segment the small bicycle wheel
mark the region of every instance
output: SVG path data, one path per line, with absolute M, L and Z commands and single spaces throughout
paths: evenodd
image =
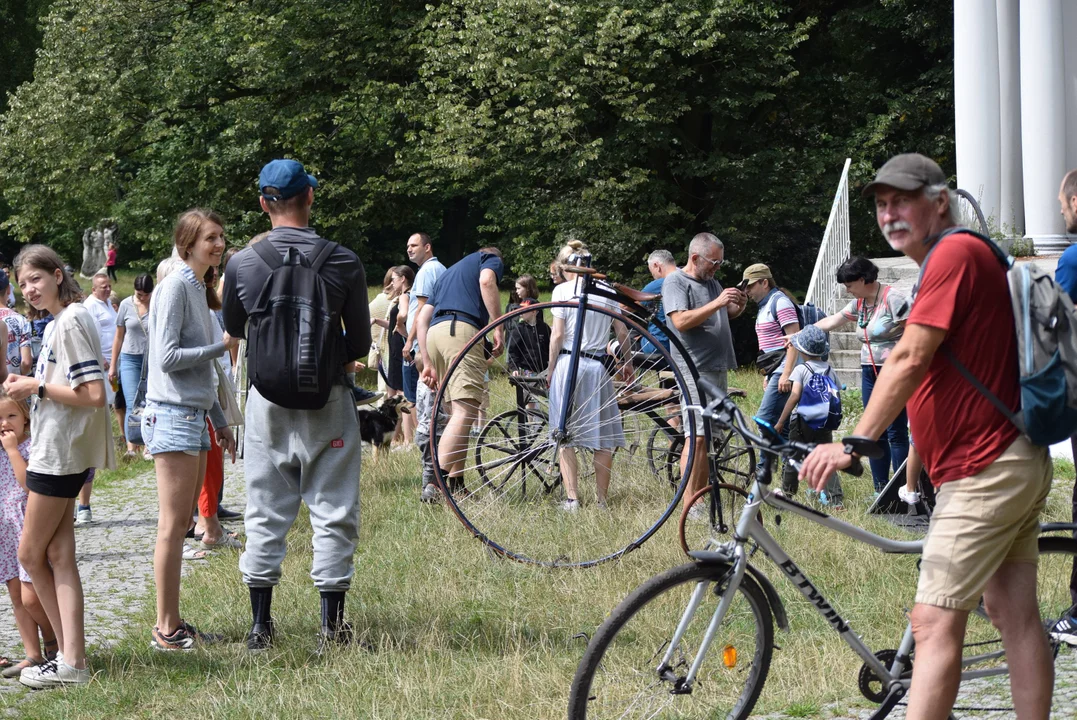
M 714 437 L 714 454 L 713 469 L 717 478 L 717 482 L 736 486 L 747 489 L 751 487 L 756 467 L 756 456 L 754 448 L 739 432 L 733 429 L 724 431 L 718 430 Z
M 661 480 L 667 483 L 674 490 L 682 477 L 679 462 L 684 443 L 683 437 L 679 431 L 667 426 L 656 426 L 651 432 L 647 444 L 647 460 L 652 473 Z
M 711 540 L 725 541 L 730 539 L 748 498 L 748 493 L 743 487 L 725 483 L 714 485 L 709 484 L 695 493 L 684 506 L 679 523 L 679 537 L 682 550 L 687 553 L 693 550 L 705 550 Z M 705 509 L 703 517 L 690 515 L 689 509 L 702 500 L 700 507 Z M 714 487 L 718 489 L 717 496 L 713 492 Z
M 686 677 L 701 648 L 701 641 L 724 593 L 728 566 L 690 563 L 669 570 L 646 581 L 614 609 L 592 638 L 575 674 L 570 694 L 568 717 L 572 720 L 615 718 L 747 718 L 756 703 L 767 676 L 773 648 L 773 619 L 766 596 L 749 574 L 745 574 L 715 635 L 692 686 L 685 688 Z M 679 623 L 687 621 L 686 631 L 667 662 L 663 662 Z M 689 602 L 698 598 L 699 606 L 688 616 Z
M 435 469 L 448 505 L 471 533 L 498 554 L 520 561 L 551 566 L 588 566 L 617 557 L 641 545 L 675 511 L 684 484 L 677 457 L 675 481 L 656 482 L 645 450 L 650 431 L 670 414 L 692 380 L 684 378 L 664 349 L 667 371 L 613 362 L 626 355 L 607 355 L 607 361 L 578 357 L 575 388 L 566 423 L 550 414 L 550 389 L 544 376 L 535 372 L 548 364 L 548 348 L 527 346 L 537 334 L 519 323 L 519 318 L 535 315 L 549 320 L 553 310 L 572 319 L 580 308 L 577 302 L 533 304 L 507 314 L 473 336 L 448 368 L 435 399 L 434 415 L 451 412 L 446 389 L 460 386 L 454 374 L 467 372 L 461 362 L 473 348 L 502 334 L 509 352 L 490 358 L 485 386 L 487 421 L 473 437 L 433 436 L 432 449 L 435 457 L 466 451 L 462 475 L 449 482 Z M 598 504 L 594 452 L 587 447 L 596 429 L 602 438 L 614 437 L 606 508 Z M 633 332 L 650 333 L 634 319 L 618 311 L 611 305 L 588 305 L 585 323 L 594 315 L 611 326 L 611 340 L 619 322 Z M 566 396 L 572 356 L 559 355 L 555 400 Z M 565 471 L 570 472 L 574 460 L 578 491 L 576 508 L 566 508 Z

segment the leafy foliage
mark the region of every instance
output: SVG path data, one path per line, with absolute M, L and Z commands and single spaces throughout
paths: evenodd
M 212 206 L 228 218 L 227 231 L 237 244 L 267 226 L 257 207 L 255 181 L 260 165 L 276 156 L 297 156 L 321 179 L 314 221 L 326 234 L 358 250 L 374 269 L 403 261 L 403 239 L 418 228 L 434 235 L 440 257 L 450 261 L 483 243 L 502 246 L 513 272 L 541 272 L 559 241 L 572 234 L 588 241 L 603 266 L 619 277 L 640 279 L 645 253 L 662 246 L 682 255 L 690 235 L 707 228 L 726 240 L 729 277 L 750 262 L 765 261 L 790 287 L 805 287 L 844 156 L 854 157 L 854 186 L 893 151 L 913 149 L 931 154 L 952 170 L 951 53 L 952 9 L 926 0 L 786 1 L 780 0 L 450 0 L 441 3 L 308 0 L 302 3 L 220 0 L 57 0 L 47 16 L 33 80 L 19 87 L 0 123 L 0 187 L 11 210 L 3 226 L 22 240 L 36 239 L 75 252 L 82 229 L 107 216 L 118 220 L 128 252 L 164 253 L 175 214 L 192 205 Z M 867 207 L 858 204 L 853 229 L 857 248 L 882 251 Z

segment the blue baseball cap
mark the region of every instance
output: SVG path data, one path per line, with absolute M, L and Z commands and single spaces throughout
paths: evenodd
M 311 175 L 307 174 L 302 164 L 294 160 L 286 159 L 275 159 L 266 164 L 261 171 L 259 178 L 259 186 L 262 196 L 268 200 L 287 199 L 295 196 L 304 191 L 309 187 L 318 187 L 318 181 Z M 275 188 L 278 192 L 271 195 L 266 193 L 266 188 Z

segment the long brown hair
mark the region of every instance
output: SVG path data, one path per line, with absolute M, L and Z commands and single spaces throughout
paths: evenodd
M 16 256 L 13 263 L 13 268 L 17 278 L 22 267 L 35 268 L 52 276 L 58 268 L 62 273 L 62 279 L 58 287 L 58 296 L 61 303 L 64 307 L 84 299 L 84 293 L 72 276 L 65 267 L 63 261 L 55 251 L 45 245 L 35 244 L 24 247 Z M 31 319 L 40 319 L 48 315 L 48 310 L 39 310 L 30 305 L 26 315 Z
M 413 284 L 415 275 L 413 270 L 408 265 L 401 265 L 390 268 L 390 274 L 402 276 L 406 282 L 407 288 L 403 291 L 406 292 L 410 289 Z M 395 299 L 398 295 L 394 294 L 390 296 Z
M 174 244 L 180 258 L 186 261 L 194 244 L 199 238 L 203 228 L 208 223 L 214 223 L 223 229 L 223 221 L 218 214 L 211 210 L 199 208 L 193 208 L 184 212 L 178 217 L 173 234 Z M 210 268 L 202 279 L 206 286 L 206 297 L 208 306 L 212 310 L 218 310 L 223 307 L 216 291 L 215 283 L 209 281 L 211 277 Z

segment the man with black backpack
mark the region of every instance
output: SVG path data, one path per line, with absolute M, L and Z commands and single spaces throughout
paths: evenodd
M 262 169 L 259 180 L 261 207 L 269 216 L 273 228 L 266 239 L 238 253 L 227 265 L 223 299 L 225 328 L 232 337 L 246 337 L 249 390 L 245 412 L 244 454 L 248 501 L 245 518 L 247 543 L 239 567 L 250 592 L 253 621 L 246 643 L 252 652 L 269 648 L 274 636 L 270 612 L 272 588 L 279 583 L 288 533 L 303 501 L 307 504 L 313 529 L 313 580 L 321 595 L 321 649 L 351 641 L 351 628 L 343 621 L 344 597 L 352 579 L 359 526 L 359 483 L 361 450 L 356 409 L 345 375 L 345 364 L 366 354 L 371 342 L 366 281 L 362 263 L 352 251 L 322 238 L 308 225 L 317 181 L 295 160 L 273 160 Z
M 1039 614 L 1036 596 L 1039 518 L 1051 484 L 1052 468 L 1047 448 L 1032 443 L 1013 420 L 1022 402 L 1018 347 L 1007 267 L 990 241 L 958 226 L 957 206 L 940 166 L 920 154 L 903 154 L 890 159 L 863 192 L 874 196 L 878 224 L 889 244 L 922 266 L 919 288 L 903 334 L 881 370 L 870 402 L 853 434 L 876 439 L 907 404 L 918 451 L 939 493 L 924 547 L 912 621 L 917 650 L 907 715 L 910 720 L 948 717 L 957 695 L 962 645 L 968 613 L 977 607 L 981 594 L 992 623 L 1000 629 L 1009 669 L 1014 707 L 1018 718 L 1048 718 L 1053 686 L 1052 657 Z M 852 459 L 840 442 L 818 446 L 804 462 L 800 477 L 819 490 L 835 470 L 848 467 Z

